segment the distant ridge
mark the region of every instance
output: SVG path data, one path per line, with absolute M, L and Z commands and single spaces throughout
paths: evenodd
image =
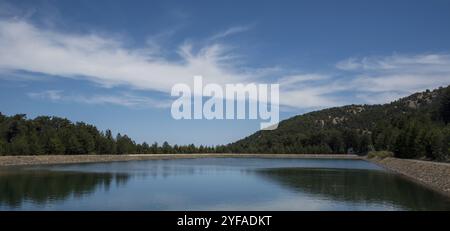
M 251 153 L 358 153 L 363 154 L 375 150 L 386 150 L 394 152 L 398 157 L 417 158 L 445 159 L 448 157 L 450 137 L 450 129 L 448 124 L 448 110 L 450 110 L 450 85 L 430 91 L 419 92 L 386 104 L 378 105 L 351 105 L 330 108 L 292 117 L 280 122 L 277 130 L 259 131 L 243 139 L 228 145 L 229 149 L 234 152 Z

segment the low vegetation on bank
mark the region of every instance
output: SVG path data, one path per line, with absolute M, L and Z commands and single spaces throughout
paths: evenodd
M 293 117 L 281 122 L 276 130 L 268 131 L 260 131 L 246 138 L 227 145 L 212 147 L 189 145 L 171 145 L 165 142 L 161 145 L 157 143 L 149 144 L 145 142 L 140 144 L 134 141 L 126 135 L 121 134 L 113 135 L 110 130 L 100 131 L 94 126 L 80 122 L 74 123 L 64 118 L 43 116 L 32 119 L 28 119 L 22 114 L 11 116 L 0 115 L 0 155 L 32 155 L 55 154 L 125 154 L 129 153 L 146 154 L 169 153 L 266 153 L 275 154 L 279 153 L 290 154 L 368 154 L 372 156 L 386 157 L 391 155 L 401 158 L 417 158 L 444 161 L 449 161 L 450 145 L 450 86 L 414 94 L 388 104 L 380 105 L 352 105 L 327 109 Z
M 367 154 L 367 158 L 378 158 L 383 159 L 389 157 L 394 157 L 394 153 L 389 151 L 371 151 Z

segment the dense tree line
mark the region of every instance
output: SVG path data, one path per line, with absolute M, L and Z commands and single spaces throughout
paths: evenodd
M 215 148 L 211 147 L 190 145 L 176 145 L 172 146 L 165 142 L 161 145 L 155 142 L 151 145 L 146 143 L 138 144 L 126 135 L 118 134 L 115 137 L 109 129 L 104 132 L 98 130 L 95 126 L 87 124 L 81 122 L 73 123 L 67 119 L 56 117 L 41 116 L 34 119 L 27 119 L 24 114 L 20 114 L 12 116 L 5 116 L 0 113 L 0 155 L 32 155 L 55 154 L 116 154 L 139 153 L 143 154 L 162 153 L 205 153 L 214 152 Z
M 240 153 L 314 153 L 320 154 L 337 153 L 348 153 L 365 154 L 371 151 L 392 151 L 396 157 L 405 158 L 424 158 L 444 161 L 449 160 L 450 146 L 450 87 L 415 94 L 385 105 L 352 105 L 322 110 L 291 118 L 280 123 L 278 129 L 271 131 L 260 131 L 246 138 L 231 144 L 227 147 L 228 151 Z

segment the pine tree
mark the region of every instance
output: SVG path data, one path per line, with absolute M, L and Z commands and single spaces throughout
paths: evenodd
M 83 152 L 83 148 L 82 146 L 75 135 L 70 135 L 65 148 L 66 152 L 66 154 L 86 154 L 84 153 Z
M 374 150 L 372 140 L 370 135 L 368 134 L 363 134 L 361 138 L 360 145 L 359 149 L 360 153 L 367 153 Z
M 19 136 L 17 136 L 13 138 L 11 143 L 10 146 L 10 154 L 15 155 L 27 155 L 31 154 L 27 140 L 27 138 L 23 135 Z
M 172 152 L 172 148 L 167 141 L 165 141 L 162 146 L 162 152 L 165 154 L 171 153 Z
M 439 160 L 445 160 L 446 158 L 444 138 L 442 134 L 439 130 L 435 129 L 431 134 L 431 155 L 434 159 Z
M 36 155 L 40 155 L 45 154 L 45 151 L 43 146 L 40 142 L 36 133 L 36 132 L 33 131 L 28 134 L 28 146 L 29 152 L 28 154 Z
M 450 122 L 450 88 L 448 88 L 444 90 L 444 93 L 441 100 L 440 111 L 441 116 L 444 122 L 447 124 Z
M 7 149 L 6 151 L 7 146 L 6 148 L 7 143 L 0 137 L 0 155 L 4 155 L 7 154 Z
M 65 148 L 63 144 L 58 137 L 53 137 L 49 139 L 49 154 L 64 154 L 65 152 Z
M 95 142 L 93 138 L 87 131 L 82 128 L 78 128 L 81 130 L 78 133 L 78 139 L 81 145 L 82 149 L 81 153 L 84 154 L 90 154 L 94 153 L 95 147 Z
M 105 134 L 107 142 L 106 143 L 105 154 L 116 154 L 117 152 L 117 147 L 116 142 L 113 137 L 112 134 L 111 130 L 107 129 L 109 130 L 106 130 Z
M 160 153 L 159 152 L 158 142 L 157 144 L 157 142 L 154 142 L 151 147 L 151 153 L 156 154 Z

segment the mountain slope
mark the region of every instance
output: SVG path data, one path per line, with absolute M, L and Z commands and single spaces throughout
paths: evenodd
M 268 131 L 259 131 L 243 139 L 228 145 L 229 149 L 234 152 L 267 153 L 366 153 L 372 150 L 388 150 L 405 157 L 418 157 L 443 158 L 436 155 L 448 155 L 449 125 L 445 126 L 442 109 L 450 105 L 443 105 L 444 100 L 450 93 L 450 86 L 430 91 L 420 92 L 387 104 L 379 105 L 351 105 L 331 108 L 299 115 L 280 122 L 279 126 L 276 130 Z M 419 147 L 403 150 L 405 146 L 412 145 L 409 143 L 420 143 Z M 431 153 L 432 145 L 441 147 L 434 147 L 436 153 Z M 435 144 L 437 138 L 441 144 Z

